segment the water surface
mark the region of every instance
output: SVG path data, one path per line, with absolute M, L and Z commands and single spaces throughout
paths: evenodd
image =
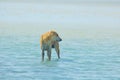
M 63 1 L 59 1 L 59 2 L 52 0 L 54 2 L 46 1 L 32 1 L 28 2 L 22 1 L 16 1 L 13 0 L 9 1 L 0 1 L 0 80 L 120 80 L 120 23 L 120 2 L 116 0 L 104 1 L 105 0 L 99 1 L 93 1 L 95 0 L 87 1 L 88 0 L 83 1 L 73 0 L 75 1 L 70 0 L 69 3 L 67 0 Z M 40 37 L 44 32 L 51 30 L 53 29 L 57 31 L 63 40 L 60 44 L 61 59 L 57 60 L 57 55 L 53 48 L 52 53 L 52 60 L 50 61 L 47 60 L 47 56 L 45 56 L 45 61 L 41 63 Z

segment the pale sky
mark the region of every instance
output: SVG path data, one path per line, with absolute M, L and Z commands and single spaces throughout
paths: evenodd
M 34 0 L 34 2 L 29 0 L 29 2 L 25 0 L 10 0 L 12 1 L 7 0 L 4 0 L 0 1 L 0 34 L 12 34 L 13 32 L 17 34 L 19 33 L 20 34 L 24 33 L 25 34 L 39 34 L 46 31 L 51 29 L 55 29 L 60 32 L 64 30 L 69 33 L 73 30 L 79 32 L 76 34 L 78 34 L 84 31 L 84 33 L 86 32 L 88 33 L 95 32 L 97 28 L 97 30 L 106 30 L 108 31 L 113 30 L 113 32 L 119 31 L 120 27 L 120 1 L 118 0 L 75 0 L 64 0 L 60 1 L 52 0 L 43 1 L 38 0 Z

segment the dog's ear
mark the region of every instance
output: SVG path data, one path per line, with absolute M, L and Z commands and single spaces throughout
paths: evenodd
M 56 33 L 53 29 L 51 32 L 52 35 L 54 35 L 58 36 L 57 31 Z

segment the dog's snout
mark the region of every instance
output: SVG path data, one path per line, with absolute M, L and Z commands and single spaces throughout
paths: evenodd
M 56 41 L 60 42 L 61 41 L 63 40 L 58 36 L 56 39 Z
M 59 37 L 59 42 L 62 41 L 61 37 L 60 39 Z
M 59 40 L 62 41 L 62 39 Z

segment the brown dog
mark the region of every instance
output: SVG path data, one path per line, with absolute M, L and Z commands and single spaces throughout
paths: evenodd
M 46 33 L 41 36 L 41 41 L 40 39 L 42 53 L 42 61 L 44 61 L 44 51 L 47 51 L 48 60 L 50 61 L 51 59 L 51 49 L 54 48 L 55 48 L 56 51 L 58 56 L 58 60 L 60 57 L 59 43 L 58 42 L 62 41 L 62 40 L 55 31 L 50 31 Z

